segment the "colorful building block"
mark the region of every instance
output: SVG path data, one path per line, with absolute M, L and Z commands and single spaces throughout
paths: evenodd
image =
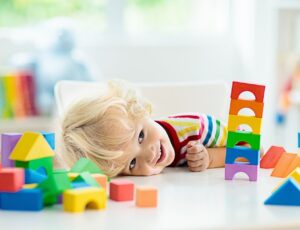
M 42 191 L 39 189 L 23 189 L 15 193 L 1 193 L 0 200 L 1 198 L 1 209 L 6 210 L 28 211 L 37 211 L 42 210 L 43 206 L 43 200 Z
M 228 164 L 232 164 L 236 163 L 236 159 L 239 158 L 246 158 L 248 161 L 250 165 L 258 165 L 260 156 L 259 150 L 253 150 L 249 148 L 241 146 L 236 146 L 233 148 L 227 148 L 226 151 L 226 158 L 225 163 Z
M 71 181 L 73 181 L 77 176 L 78 178 L 79 173 L 74 173 L 70 172 L 69 171 L 68 176 L 70 180 Z
M 55 150 L 55 133 L 51 132 L 41 132 L 41 133 L 44 137 L 51 148 L 53 150 Z
M 25 184 L 39 183 L 45 180 L 48 177 L 45 175 L 37 172 L 37 171 L 30 169 L 25 169 Z
M 26 161 L 15 161 L 15 166 L 18 167 L 22 168 L 35 170 L 41 174 L 49 175 L 52 174 L 53 170 L 53 157 L 49 157 L 47 158 L 43 158 L 34 160 Z
M 23 189 L 33 189 L 37 187 L 39 185 L 35 183 L 31 183 L 33 184 L 24 184 L 22 188 Z
M 24 184 L 24 170 L 19 168 L 2 168 L 0 172 L 0 192 L 16 192 L 22 189 L 22 188 Z
M 10 159 L 16 161 L 22 161 L 27 162 L 32 160 L 36 160 L 42 158 L 46 158 L 53 157 L 55 154 L 42 134 L 38 133 L 30 132 L 25 132 L 20 139 L 18 143 L 17 143 L 10 156 Z
M 136 190 L 136 206 L 141 207 L 157 207 L 158 193 L 156 188 L 150 187 L 137 187 Z
M 264 103 L 254 101 L 246 100 L 239 99 L 239 100 L 232 99 L 230 103 L 230 107 L 229 114 L 232 115 L 238 115 L 239 111 L 244 108 L 248 108 L 252 110 L 257 118 L 262 118 L 263 113 Z
M 225 167 L 225 180 L 232 180 L 235 174 L 241 172 L 243 172 L 248 175 L 250 181 L 257 181 L 258 167 L 257 165 L 252 165 L 240 163 L 236 163 L 234 164 L 226 164 Z
M 286 153 L 282 154 L 276 165 L 271 174 L 271 176 L 276 177 L 284 178 L 287 177 L 290 172 L 289 169 L 289 167 L 297 156 L 297 154 L 293 153 Z
M 235 81 L 232 83 L 231 98 L 232 99 L 238 100 L 241 93 L 248 91 L 252 93 L 255 97 L 255 101 L 258 102 L 263 102 L 264 100 L 265 85 L 260 85 L 247 83 L 237 82 Z
M 4 133 L 2 134 L 1 135 L 1 149 L 0 154 L 1 152 L 1 158 L 2 166 L 5 167 L 14 167 L 14 161 L 13 161 L 9 159 L 10 155 L 20 138 L 21 138 L 22 134 L 18 133 Z
M 91 187 L 87 188 L 83 188 L 72 190 L 66 190 L 63 194 L 63 207 L 65 211 L 70 212 L 82 212 L 86 209 L 84 208 L 98 209 L 102 209 L 106 208 L 106 200 L 107 202 L 106 194 L 103 188 L 100 188 Z
M 87 172 L 91 173 L 95 173 L 104 174 L 100 168 L 93 162 L 90 160 L 86 158 L 80 158 L 74 165 L 71 169 L 70 172 L 77 173 Z
M 110 183 L 110 199 L 116 201 L 129 201 L 133 200 L 134 190 L 134 186 L 133 182 L 126 180 L 112 180 Z
M 92 176 L 97 182 L 100 186 L 100 187 L 104 188 L 105 192 L 107 189 L 107 181 L 108 179 L 106 175 L 102 174 L 92 174 Z
M 226 146 L 229 148 L 233 148 L 240 142 L 244 142 L 249 143 L 249 144 L 253 150 L 260 150 L 260 135 L 254 134 L 248 132 L 240 131 L 233 132 L 229 131 L 228 133 L 227 144 Z
M 71 182 L 71 185 L 73 189 L 81 188 L 86 187 L 92 187 L 90 185 L 83 181 L 78 181 L 80 182 Z
M 95 180 L 89 172 L 82 172 L 84 173 L 80 173 L 73 181 L 74 182 L 84 182 L 88 184 L 93 187 L 100 187 L 99 183 Z
M 252 116 L 231 115 L 229 115 L 228 124 L 228 131 L 234 131 L 232 132 L 238 131 L 238 128 L 242 125 L 246 124 L 247 125 L 251 128 L 253 134 L 260 134 L 261 128 L 261 118 L 257 118 Z
M 263 156 L 260 162 L 260 167 L 265 169 L 269 169 L 274 168 L 282 155 L 282 154 L 286 152 L 286 151 L 283 147 L 277 146 L 271 146 L 266 152 Z

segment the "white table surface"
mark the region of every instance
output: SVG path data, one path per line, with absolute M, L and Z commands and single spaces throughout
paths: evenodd
M 81 214 L 72 214 L 63 212 L 61 205 L 56 205 L 39 212 L 28 212 L 0 211 L 0 229 L 82 229 L 177 229 L 292 229 L 300 229 L 300 207 L 278 206 L 266 206 L 262 203 L 271 193 L 273 189 L 282 179 L 270 177 L 271 170 L 260 169 L 258 182 L 249 182 L 245 174 L 239 173 L 233 181 L 224 181 L 224 169 L 212 169 L 199 173 L 188 172 L 186 168 L 168 168 L 162 174 L 149 177 L 123 177 L 135 181 L 135 185 L 150 185 L 158 188 L 159 198 L 157 208 L 136 208 L 134 201 L 126 202 L 115 202 L 108 199 L 107 208 L 101 211 L 89 210 Z

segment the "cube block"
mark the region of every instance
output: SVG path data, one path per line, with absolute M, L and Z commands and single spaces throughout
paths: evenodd
M 136 190 L 136 206 L 141 207 L 157 207 L 157 199 L 158 193 L 157 195 L 157 190 L 156 188 L 146 187 L 137 187 Z
M 0 172 L 0 192 L 16 192 L 22 189 L 22 188 L 24 184 L 24 170 L 19 168 L 2 168 Z
M 116 201 L 129 201 L 133 200 L 134 190 L 134 186 L 133 182 L 126 180 L 112 180 L 110 183 L 110 199 Z

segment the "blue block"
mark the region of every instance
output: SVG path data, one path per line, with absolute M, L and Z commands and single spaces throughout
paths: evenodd
M 1 209 L 6 210 L 27 211 L 38 211 L 42 209 L 43 207 L 43 195 L 41 190 L 39 189 L 24 189 L 20 191 L 15 193 L 1 193 Z
M 236 146 L 233 148 L 227 148 L 226 151 L 226 158 L 225 163 L 228 164 L 234 164 L 236 159 L 237 158 L 241 157 L 246 158 L 249 162 L 250 165 L 257 165 L 259 164 L 260 156 L 259 150 L 254 150 L 246 147 L 240 146 Z
M 85 187 L 90 187 L 90 185 L 86 183 L 81 181 L 82 182 L 72 182 L 71 184 L 73 189 Z
M 41 132 L 41 133 L 44 137 L 50 146 L 52 150 L 55 150 L 55 133 L 51 132 Z
M 298 148 L 300 148 L 300 132 L 298 132 Z
M 277 190 L 273 192 L 269 198 L 263 203 L 266 205 L 285 205 L 296 206 L 300 206 L 300 185 L 292 178 L 288 178 Z
M 48 177 L 44 174 L 42 174 L 37 171 L 30 169 L 25 169 L 25 184 L 38 183 L 39 183 L 45 180 Z

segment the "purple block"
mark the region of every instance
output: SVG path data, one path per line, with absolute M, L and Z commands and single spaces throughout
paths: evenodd
M 9 159 L 10 155 L 13 150 L 15 146 L 21 137 L 23 135 L 19 133 L 3 133 L 1 136 L 1 151 L 2 157 L 1 155 L 2 166 L 5 167 L 14 167 L 14 161 L 13 161 Z
M 257 165 L 252 165 L 240 163 L 236 163 L 234 164 L 225 164 L 225 180 L 232 180 L 235 174 L 239 172 L 243 172 L 247 174 L 249 178 L 250 181 L 257 181 L 258 167 Z
M 58 204 L 62 204 L 63 202 L 63 195 L 61 193 L 58 197 L 57 205 Z

